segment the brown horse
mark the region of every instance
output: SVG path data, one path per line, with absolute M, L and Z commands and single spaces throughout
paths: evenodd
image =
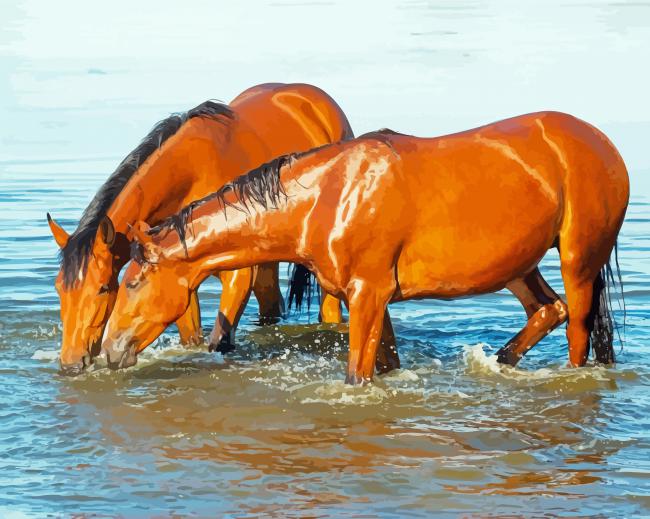
M 281 157 L 184 209 L 178 216 L 151 230 L 144 222 L 135 226 L 135 259 L 125 273 L 103 343 L 111 368 L 134 363 L 136 354 L 158 336 L 164 326 L 183 312 L 195 287 L 214 269 L 233 269 L 264 262 L 281 260 L 304 263 L 312 270 L 325 290 L 346 300 L 351 314 L 347 382 L 360 383 L 371 380 L 387 303 L 418 298 L 452 298 L 509 289 L 521 300 L 529 319 L 524 328 L 499 353 L 500 360 L 514 365 L 534 344 L 569 317 L 567 332 L 570 364 L 584 366 L 592 340 L 598 362 L 613 362 L 612 325 L 605 295 L 606 270 L 628 204 L 629 186 L 625 164 L 611 142 L 596 128 L 572 116 L 555 112 L 541 112 L 513 118 L 461 133 L 426 139 L 382 131 L 295 156 Z M 558 247 L 567 304 L 547 285 L 536 267 L 549 248 Z M 171 294 L 168 286 L 180 287 Z
M 192 201 L 214 191 L 237 176 L 278 155 L 299 151 L 354 137 L 343 112 L 333 99 L 317 87 L 301 84 L 263 84 L 244 91 L 228 105 L 208 101 L 186 113 L 173 115 L 158 124 L 134 151 L 125 158 L 97 193 L 83 214 L 75 232 L 71 236 L 48 215 L 49 226 L 60 249 L 61 267 L 55 284 L 60 297 L 63 332 L 60 360 L 63 372 L 74 375 L 82 371 L 97 353 L 104 327 L 113 307 L 118 285 L 118 272 L 129 259 L 129 242 L 125 237 L 128 226 L 140 220 L 155 224 Z M 261 320 L 280 316 L 282 300 L 278 286 L 277 263 L 265 264 L 256 268 L 221 273 L 223 288 L 218 319 L 210 338 L 211 348 L 226 348 L 252 288 L 259 302 Z M 193 291 L 186 311 L 176 317 L 182 341 L 186 343 L 202 341 L 197 295 Z M 325 321 L 337 322 L 341 319 L 338 300 L 325 301 L 321 314 Z

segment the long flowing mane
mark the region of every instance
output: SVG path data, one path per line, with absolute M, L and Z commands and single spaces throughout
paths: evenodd
M 186 225 L 191 219 L 192 212 L 198 207 L 212 200 L 218 200 L 222 208 L 231 207 L 241 211 L 249 212 L 251 208 L 248 204 L 257 204 L 266 210 L 270 207 L 276 208 L 287 196 L 280 178 L 280 171 L 284 165 L 303 155 L 304 154 L 291 154 L 278 157 L 256 168 L 226 184 L 218 190 L 185 206 L 181 211 L 167 218 L 157 226 L 149 230 L 149 234 L 155 235 L 172 230 L 176 231 L 187 254 L 186 237 Z M 235 202 L 226 200 L 226 193 L 234 192 Z M 132 256 L 137 260 L 139 256 L 137 249 L 132 249 Z
M 198 207 L 212 200 L 219 200 L 221 208 L 232 207 L 239 211 L 250 212 L 249 203 L 260 205 L 265 211 L 271 207 L 276 208 L 287 196 L 280 178 L 281 170 L 285 165 L 317 152 L 332 144 L 325 144 L 306 151 L 282 155 L 238 177 L 218 190 L 185 206 L 181 211 L 165 219 L 158 225 L 148 231 L 150 235 L 154 236 L 164 232 L 176 231 L 187 255 L 186 234 L 186 227 L 191 218 L 192 212 Z M 133 243 L 131 249 L 131 258 L 142 263 L 143 258 L 141 249 L 138 244 Z M 234 193 L 235 203 L 226 200 L 226 193 Z
M 207 101 L 186 112 L 174 114 L 156 124 L 150 132 L 132 152 L 124 158 L 115 171 L 100 188 L 91 202 L 83 212 L 77 228 L 70 237 L 65 247 L 61 249 L 59 257 L 65 286 L 69 287 L 75 284 L 80 270 L 85 274 L 87 269 L 88 259 L 92 251 L 97 231 L 100 223 L 115 200 L 142 164 L 189 120 L 198 117 L 224 121 L 234 118 L 232 110 L 227 105 L 212 101 Z

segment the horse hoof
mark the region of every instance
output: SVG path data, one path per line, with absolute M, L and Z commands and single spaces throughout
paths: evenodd
M 230 340 L 229 334 L 225 335 L 219 342 L 220 343 L 215 344 L 211 342 L 208 346 L 208 352 L 216 352 L 220 353 L 224 355 L 235 350 L 236 347 Z
M 259 326 L 268 326 L 276 324 L 280 322 L 282 318 L 275 316 L 262 316 L 260 315 L 256 321 L 253 321 L 253 324 Z
M 197 335 L 190 337 L 183 342 L 180 343 L 186 348 L 191 348 L 199 346 L 203 344 L 204 343 L 204 339 L 202 335 Z
M 375 371 L 378 375 L 382 375 L 390 372 L 396 369 L 400 368 L 399 360 L 397 363 L 390 362 L 386 363 L 377 361 L 375 365 Z
M 363 376 L 356 374 L 351 374 L 353 375 L 348 374 L 345 379 L 345 383 L 349 385 L 364 386 L 372 382 L 372 378 L 364 378 Z
M 506 348 L 501 348 L 497 353 L 497 363 L 502 364 L 508 365 L 513 367 L 517 364 L 520 359 L 517 355 L 510 350 Z

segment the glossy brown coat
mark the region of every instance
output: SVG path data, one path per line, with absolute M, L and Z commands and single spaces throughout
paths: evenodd
M 168 301 L 166 310 L 157 310 L 164 286 L 174 283 L 186 285 L 186 297 L 212 269 L 232 269 L 267 261 L 295 261 L 308 265 L 326 290 L 346 300 L 350 314 L 350 346 L 347 380 L 356 384 L 371 379 L 388 302 L 421 298 L 453 298 L 510 289 L 520 299 L 531 320 L 500 354 L 513 365 L 534 343 L 568 317 L 569 360 L 573 366 L 582 366 L 587 358 L 594 288 L 615 244 L 630 195 L 625 165 L 611 142 L 596 128 L 572 116 L 552 111 L 519 116 L 455 135 L 425 139 L 383 131 L 326 147 L 286 161 L 278 173 L 287 196 L 277 209 L 266 210 L 257 205 L 248 212 L 221 206 L 218 196 L 204 201 L 193 210 L 187 240 L 187 258 L 176 234 L 165 228 L 152 233 L 139 225 L 138 237 L 146 260 L 142 265 L 133 262 L 127 270 L 107 330 L 105 346 L 112 367 L 119 367 L 122 358 L 133 358 L 161 332 L 159 319 L 175 319 L 174 301 Z M 536 267 L 549 248 L 558 245 L 567 300 L 566 304 L 545 284 Z M 229 202 L 238 205 L 233 193 L 225 193 Z
M 332 98 L 316 87 L 304 84 L 264 84 L 246 90 L 230 103 L 234 118 L 221 117 L 214 119 L 198 117 L 189 119 L 140 166 L 111 205 L 98 229 L 86 271 L 79 270 L 78 279 L 73 286 L 65 286 L 60 271 L 55 284 L 61 300 L 61 316 L 63 331 L 60 360 L 64 373 L 77 374 L 92 361 L 114 302 L 119 271 L 128 260 L 128 244 L 125 239 L 130 225 L 140 220 L 154 224 L 177 211 L 188 203 L 217 189 L 227 182 L 277 155 L 307 150 L 313 147 L 352 138 L 352 132 L 344 113 Z M 277 264 L 266 264 L 237 272 L 222 272 L 223 289 L 219 316 L 210 340 L 216 344 L 235 326 L 252 288 L 259 299 L 261 318 L 278 317 L 281 310 L 281 297 L 278 286 Z M 176 317 L 183 342 L 201 341 L 201 332 L 198 299 L 193 292 L 185 311 Z M 70 237 L 48 214 L 49 225 L 59 246 L 63 247 Z M 324 319 L 336 320 L 339 316 L 330 313 Z

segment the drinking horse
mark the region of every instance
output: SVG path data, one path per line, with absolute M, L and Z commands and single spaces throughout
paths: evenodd
M 372 378 L 377 347 L 381 341 L 385 309 L 390 302 L 424 298 L 450 298 L 488 293 L 507 288 L 521 301 L 528 317 L 527 325 L 499 351 L 499 361 L 513 365 L 543 337 L 566 320 L 570 365 L 584 366 L 591 342 L 598 362 L 614 362 L 612 322 L 606 295 L 609 260 L 628 205 L 629 183 L 624 161 L 608 138 L 596 128 L 572 116 L 555 112 L 542 112 L 515 117 L 469 131 L 436 138 L 417 138 L 385 130 L 301 154 L 281 157 L 241 177 L 215 193 L 184 208 L 177 216 L 152 229 L 142 222 L 134 227 L 134 260 L 125 273 L 103 343 L 111 368 L 134 364 L 137 354 L 160 334 L 164 325 L 182 314 L 193 290 L 213 269 L 234 269 L 271 261 L 293 261 L 307 265 L 327 292 L 342 298 L 349 307 L 349 349 L 347 382 L 364 383 Z M 543 279 L 537 267 L 548 249 L 558 247 L 566 298 L 565 303 Z M 177 286 L 172 295 L 166 287 Z
M 63 332 L 60 360 L 62 372 L 73 375 L 80 373 L 98 352 L 104 327 L 113 307 L 118 287 L 118 274 L 129 258 L 128 226 L 140 220 L 155 224 L 194 200 L 214 191 L 237 176 L 279 155 L 309 149 L 315 146 L 352 138 L 351 128 L 343 112 L 332 98 L 316 87 L 303 84 L 264 84 L 246 90 L 228 105 L 208 101 L 185 113 L 173 115 L 157 124 L 136 149 L 126 157 L 99 190 L 81 217 L 76 231 L 70 235 L 48 215 L 49 226 L 60 249 L 61 266 L 55 283 L 60 297 Z M 278 285 L 277 263 L 265 263 L 253 270 L 249 268 L 220 274 L 223 287 L 218 318 L 210 338 L 211 348 L 226 348 L 252 288 L 259 302 L 261 321 L 280 316 L 282 300 Z M 202 341 L 198 300 L 194 290 L 185 311 L 175 318 L 183 343 Z M 325 321 L 340 322 L 339 301 L 325 300 L 321 313 Z

